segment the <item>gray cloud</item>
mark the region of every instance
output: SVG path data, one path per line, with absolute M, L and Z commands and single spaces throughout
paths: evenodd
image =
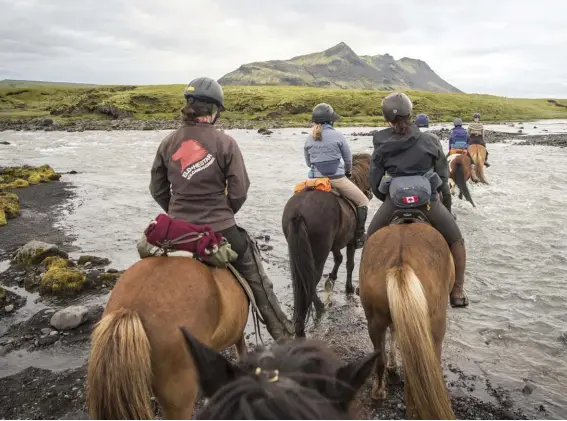
M 567 40 L 567 2 L 563 0 L 478 0 L 474 1 L 434 0 L 360 0 L 348 2 L 341 0 L 287 0 L 276 2 L 261 0 L 170 0 L 159 2 L 151 0 L 52 0 L 46 3 L 35 0 L 0 0 L 0 78 L 12 78 L 124 84 L 183 83 L 196 76 L 207 75 L 217 78 L 246 62 L 288 58 L 328 48 L 341 41 L 347 42 L 358 54 L 390 54 L 397 58 L 406 56 L 424 60 L 443 78 L 465 91 L 514 96 L 567 96 L 567 56 L 563 53 Z

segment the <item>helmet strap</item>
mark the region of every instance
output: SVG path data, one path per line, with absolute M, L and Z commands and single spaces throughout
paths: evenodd
M 219 107 L 217 105 L 217 109 L 214 117 L 211 123 L 213 125 L 215 124 L 217 120 L 220 116 L 221 112 Z

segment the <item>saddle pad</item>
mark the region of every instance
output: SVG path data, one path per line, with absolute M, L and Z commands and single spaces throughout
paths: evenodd
M 295 185 L 294 189 L 294 193 L 298 193 L 307 190 L 317 190 L 325 192 L 331 192 L 332 188 L 330 179 L 325 177 L 326 178 L 320 178 L 308 179 L 301 182 Z

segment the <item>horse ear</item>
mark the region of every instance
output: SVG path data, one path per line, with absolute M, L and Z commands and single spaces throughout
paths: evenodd
M 219 353 L 198 341 L 185 327 L 180 327 L 182 332 L 188 349 L 194 361 L 198 374 L 200 386 L 206 398 L 210 398 L 221 388 L 246 373 L 241 368 L 231 363 Z
M 354 398 L 359 389 L 363 386 L 366 380 L 373 370 L 374 369 L 376 360 L 379 354 L 377 351 L 363 358 L 348 364 L 338 369 L 336 373 L 337 395 L 344 403 L 350 403 Z

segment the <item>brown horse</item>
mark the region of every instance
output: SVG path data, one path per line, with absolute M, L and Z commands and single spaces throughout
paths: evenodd
M 337 273 L 343 259 L 341 249 L 347 246 L 347 271 L 346 292 L 351 295 L 354 291 L 352 284 L 352 273 L 354 269 L 354 259 L 355 249 L 354 238 L 356 223 L 355 211 L 343 198 L 331 193 L 314 190 L 308 190 L 293 195 L 285 206 L 282 218 L 282 227 L 288 246 L 294 294 L 294 320 L 296 337 L 305 337 L 305 323 L 310 313 L 312 302 L 319 316 L 324 310 L 324 305 L 316 293 L 316 288 L 322 276 L 325 263 L 332 250 L 334 260 L 334 266 L 325 285 L 329 298 L 337 277 Z M 371 156 L 367 154 L 353 154 L 352 181 L 364 192 L 370 194 L 368 175 Z
M 467 201 L 471 203 L 473 207 L 477 207 L 474 203 L 466 182 L 471 178 L 472 169 L 470 159 L 465 153 L 456 153 L 448 156 L 449 168 L 449 181 L 451 192 L 451 194 L 455 195 L 455 185 L 459 187 L 459 198 L 463 199 L 463 194 Z
M 472 177 L 473 181 L 477 182 L 479 181 L 483 183 L 488 184 L 484 171 L 485 169 L 485 164 L 487 153 L 486 148 L 482 145 L 478 144 L 474 144 L 469 146 L 469 153 L 475 163 L 475 168 L 472 172 Z
M 364 248 L 360 268 L 359 294 L 367 318 L 369 333 L 375 350 L 379 352 L 373 389 L 373 398 L 385 399 L 387 394 L 385 378 L 386 358 L 385 351 L 386 331 L 389 326 L 392 340 L 388 366 L 390 370 L 396 370 L 395 341 L 399 342 L 404 370 L 407 416 L 413 416 L 415 412 L 420 419 L 455 419 L 450 403 L 441 367 L 442 345 L 446 328 L 446 314 L 449 294 L 454 282 L 454 265 L 449 248 L 442 235 L 426 223 L 408 223 L 389 226 L 379 230 L 368 239 Z
M 167 419 L 191 419 L 198 390 L 198 376 L 193 361 L 187 353 L 184 337 L 178 327 L 184 326 L 201 342 L 219 351 L 235 345 L 239 356 L 244 357 L 246 349 L 243 335 L 248 316 L 248 300 L 241 286 L 228 270 L 213 268 L 187 257 L 148 257 L 136 263 L 123 273 L 113 290 L 102 318 L 93 332 L 87 382 L 89 415 L 91 419 L 149 419 L 153 417 L 150 398 L 153 391 Z

